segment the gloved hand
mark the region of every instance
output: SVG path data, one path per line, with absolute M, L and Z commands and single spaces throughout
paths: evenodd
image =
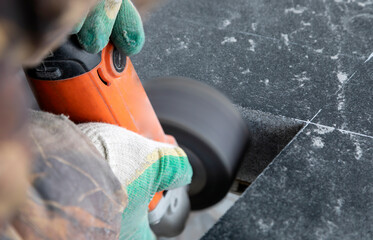
M 175 146 L 150 140 L 130 131 L 120 127 L 108 124 L 100 123 L 88 123 L 78 125 L 81 130 L 93 143 L 99 151 L 107 160 L 112 170 L 119 180 L 122 185 L 127 188 L 129 202 L 127 207 L 124 211 L 121 226 L 120 239 L 154 239 L 155 237 L 150 228 L 148 220 L 148 205 L 154 194 L 159 191 L 180 187 L 191 183 L 192 169 L 183 150 Z
M 87 16 L 83 18 L 79 24 L 78 23 L 72 33 L 77 33 L 77 36 L 80 43 L 85 50 L 92 53 L 96 53 L 103 49 L 107 44 L 110 38 L 115 46 L 128 56 L 138 53 L 141 49 L 144 43 L 145 37 L 141 19 L 136 9 L 130 0 L 101 0 L 90 12 Z

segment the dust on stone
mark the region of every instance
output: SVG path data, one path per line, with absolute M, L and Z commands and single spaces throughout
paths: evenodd
M 237 41 L 238 40 L 234 37 L 224 37 L 224 40 L 220 43 L 223 45 L 225 45 L 227 43 L 236 43 Z
M 322 148 L 324 147 L 324 143 L 321 137 L 313 137 L 312 140 L 312 145 L 317 148 Z

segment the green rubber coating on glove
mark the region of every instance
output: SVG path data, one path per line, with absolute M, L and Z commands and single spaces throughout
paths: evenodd
M 107 44 L 109 40 L 114 24 L 116 18 L 110 18 L 107 14 L 105 6 L 105 1 L 101 1 L 87 16 L 81 29 L 77 35 L 80 43 L 85 50 L 91 53 L 97 53 L 103 49 Z
M 122 5 L 120 9 L 112 32 L 111 39 L 115 46 L 128 56 L 134 55 L 141 51 L 145 41 L 145 36 L 141 18 L 138 12 L 135 7 L 130 0 L 123 0 Z
M 193 174 L 191 166 L 186 156 L 179 157 L 170 155 L 162 156 L 162 157 L 145 170 L 140 176 L 127 186 L 127 191 L 129 199 L 129 203 L 126 209 L 124 210 L 121 225 L 121 230 L 119 239 L 156 239 L 150 228 L 148 220 L 148 205 L 155 193 L 164 190 L 168 190 L 186 185 L 190 183 Z
M 125 54 L 128 56 L 136 54 L 142 49 L 145 40 L 145 36 L 140 15 L 130 0 L 123 0 L 121 3 L 120 0 L 103 0 L 98 3 L 92 11 L 78 23 L 77 23 L 72 31 L 72 34 L 77 34 L 78 39 L 83 49 L 91 53 L 97 53 L 103 49 L 107 44 L 110 38 L 115 46 Z

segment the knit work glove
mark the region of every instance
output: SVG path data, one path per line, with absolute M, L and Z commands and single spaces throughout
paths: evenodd
M 156 239 L 150 228 L 148 220 L 148 205 L 155 193 L 164 190 L 168 190 L 186 185 L 191 182 L 192 170 L 186 155 L 183 150 L 175 146 L 150 140 L 130 131 L 120 127 L 108 124 L 100 123 L 88 123 L 79 125 L 80 129 L 88 136 L 99 151 L 106 159 L 110 166 L 122 185 L 127 188 L 129 202 L 127 207 L 124 211 L 121 226 L 120 239 Z
M 81 21 L 81 22 L 77 24 L 72 33 L 77 35 L 79 42 L 85 50 L 91 53 L 96 53 L 102 50 L 106 46 L 110 39 L 116 47 L 128 56 L 138 53 L 142 48 L 145 39 L 143 27 L 141 19 L 136 9 L 130 0 L 101 0 Z

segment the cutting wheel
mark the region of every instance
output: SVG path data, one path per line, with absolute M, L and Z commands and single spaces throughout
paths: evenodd
M 178 77 L 166 77 L 152 80 L 145 83 L 144 86 L 149 98 L 165 132 L 175 137 L 178 143 L 186 152 L 193 168 L 194 173 L 192 182 L 189 188 L 189 196 L 191 201 L 192 209 L 196 210 L 206 208 L 220 201 L 227 193 L 234 179 L 246 148 L 248 140 L 248 133 L 247 126 L 241 117 L 239 113 L 228 99 L 218 91 L 202 83 L 194 80 Z

